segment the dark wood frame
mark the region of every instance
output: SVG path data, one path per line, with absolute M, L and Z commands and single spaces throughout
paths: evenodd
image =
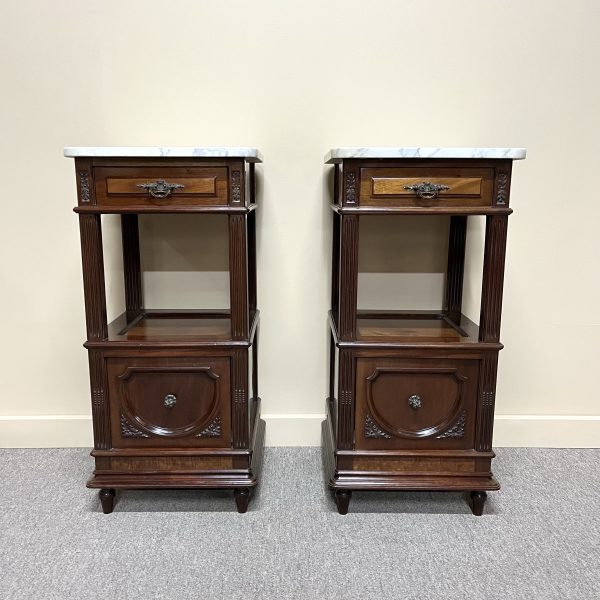
M 334 166 L 333 226 L 330 377 L 327 417 L 323 423 L 322 434 L 324 467 L 328 485 L 333 491 L 340 514 L 347 514 L 352 490 L 457 490 L 469 492 L 473 513 L 481 516 L 487 491 L 500 489 L 491 472 L 492 439 L 498 354 L 503 345 L 499 342 L 507 227 L 512 161 L 505 159 L 491 160 L 477 159 L 453 160 L 411 159 L 343 159 Z M 441 215 L 450 215 L 450 227 L 444 308 L 440 311 L 416 311 L 412 314 L 391 313 L 395 317 L 440 318 L 462 335 L 451 341 L 423 341 L 418 338 L 363 340 L 357 330 L 357 319 L 362 315 L 357 307 L 359 218 L 364 215 Z M 478 361 L 478 377 L 475 413 L 468 416 L 476 422 L 473 448 L 440 449 L 425 442 L 417 448 L 403 448 L 388 432 L 382 430 L 381 450 L 366 450 L 357 448 L 355 419 L 358 393 L 357 362 L 366 357 L 376 360 L 383 359 L 428 361 L 433 359 Z M 403 169 L 416 167 L 422 169 L 424 181 L 439 168 L 488 168 L 494 170 L 493 190 L 488 205 L 474 207 L 457 201 L 455 205 L 436 205 L 435 201 L 403 207 L 383 199 L 379 205 L 361 205 L 362 169 L 379 167 Z M 486 215 L 486 226 L 480 324 L 478 328 L 461 314 L 467 222 L 468 215 Z M 391 314 L 383 311 L 370 315 L 374 318 L 386 318 Z M 438 461 L 440 468 L 431 468 L 432 461 Z M 404 466 L 410 463 L 410 473 Z
M 258 483 L 264 445 L 265 423 L 260 417 L 260 399 L 258 395 L 258 341 L 259 313 L 256 300 L 256 208 L 254 163 L 237 158 L 91 158 L 75 158 L 78 198 L 78 205 L 74 210 L 79 214 L 87 335 L 90 376 L 96 469 L 87 486 L 100 489 L 100 499 L 105 513 L 112 512 L 116 489 L 175 488 L 233 488 L 239 513 L 246 511 L 251 493 Z M 226 357 L 230 362 L 231 428 L 231 438 L 225 447 L 178 447 L 176 441 L 169 447 L 122 448 L 111 436 L 111 416 L 107 369 L 107 360 L 149 357 L 170 360 L 183 359 L 201 364 L 212 357 Z M 141 213 L 215 213 L 228 215 L 229 236 L 230 309 L 222 311 L 151 311 L 144 308 L 140 260 L 138 217 Z M 102 167 L 104 172 L 124 167 L 135 169 L 187 168 L 206 167 L 226 167 L 229 176 L 226 205 L 210 206 L 180 201 L 176 206 L 164 201 L 146 201 L 148 205 L 141 207 L 135 202 L 135 195 L 125 196 L 118 205 L 107 207 L 96 203 L 95 168 Z M 121 214 L 126 311 L 112 325 L 107 322 L 101 215 L 107 213 Z M 183 314 L 191 319 L 222 318 L 230 320 L 231 335 L 221 339 L 185 338 L 128 340 L 126 332 L 145 318 L 180 318 Z M 253 369 L 249 373 L 250 357 Z

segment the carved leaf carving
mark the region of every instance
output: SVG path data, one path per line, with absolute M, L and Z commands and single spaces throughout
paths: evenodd
M 196 437 L 220 437 L 222 432 L 221 418 L 217 415 L 211 422 L 203 431 L 199 433 Z
M 149 438 L 149 435 L 138 429 L 133 426 L 126 418 L 123 414 L 121 414 L 120 421 L 121 436 L 125 438 L 125 437 L 140 438 Z
M 90 191 L 89 174 L 87 170 L 79 170 L 80 192 L 80 198 L 82 203 L 90 203 Z
M 347 203 L 356 203 L 356 173 L 351 171 L 347 173 L 346 178 L 346 199 Z
M 376 424 L 371 415 L 367 414 L 365 419 L 364 430 L 364 438 L 376 439 L 381 438 L 387 439 L 391 439 L 393 437 L 391 435 L 385 432 Z
M 241 203 L 241 172 L 238 170 L 233 170 L 231 176 L 231 185 L 232 203 Z
M 497 179 L 497 187 L 496 204 L 501 205 L 506 205 L 507 191 L 508 175 L 505 173 L 499 173 Z
M 436 435 L 437 439 L 449 438 L 460 439 L 464 437 L 467 412 L 463 411 L 458 419 L 453 426 L 441 434 L 437 436 Z

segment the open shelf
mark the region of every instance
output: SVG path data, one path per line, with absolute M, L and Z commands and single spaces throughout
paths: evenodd
M 231 339 L 231 320 L 229 311 L 223 310 L 155 310 L 147 309 L 128 323 L 125 312 L 108 325 L 108 341 L 139 342 L 226 342 Z M 254 320 L 255 315 L 253 312 L 250 316 L 251 324 Z
M 449 319 L 443 312 L 425 311 L 358 311 L 357 317 L 357 341 L 368 342 L 392 343 L 397 342 L 462 343 L 478 343 L 479 327 L 462 314 L 459 324 Z

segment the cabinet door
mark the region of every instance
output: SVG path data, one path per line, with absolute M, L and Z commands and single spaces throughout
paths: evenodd
M 464 449 L 473 448 L 478 370 L 478 360 L 452 360 L 432 359 L 412 360 L 385 358 L 361 358 L 357 360 L 356 377 L 356 423 L 355 440 L 357 449 Z
M 219 447 L 230 446 L 231 440 L 230 409 L 230 358 L 175 358 L 109 358 L 107 362 L 108 368 L 112 439 L 114 448 L 141 447 Z

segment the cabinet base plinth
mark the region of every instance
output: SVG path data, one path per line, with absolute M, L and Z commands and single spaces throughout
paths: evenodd
M 333 491 L 340 515 L 347 513 L 352 491 L 460 491 L 469 492 L 472 509 L 475 515 L 481 515 L 486 497 L 485 492 L 501 489 L 499 483 L 495 480 L 490 472 L 478 472 L 480 461 L 490 462 L 494 453 L 478 453 L 474 451 L 447 451 L 443 453 L 438 451 L 436 455 L 440 464 L 438 472 L 431 470 L 428 461 L 433 453 L 426 451 L 422 451 L 424 468 L 428 470 L 419 471 L 419 451 L 390 451 L 372 452 L 344 450 L 337 452 L 331 417 L 322 422 L 322 445 L 324 472 L 329 488 Z M 452 472 L 445 462 L 452 465 L 458 455 L 465 466 L 466 472 Z M 404 469 L 402 460 L 406 457 L 412 467 L 411 471 Z M 390 470 L 390 464 L 398 464 L 398 470 Z M 381 469 L 382 460 L 385 461 L 386 470 Z
M 133 471 L 129 472 L 123 467 L 128 459 L 139 460 L 144 457 L 123 455 L 114 450 L 114 455 L 118 457 L 120 470 L 111 470 L 99 467 L 98 463 L 115 460 L 109 456 L 113 452 L 93 452 L 97 462 L 97 467 L 92 477 L 87 483 L 88 488 L 101 488 L 100 495 L 104 512 L 111 512 L 115 489 L 233 489 L 239 512 L 246 512 L 251 490 L 258 485 L 263 458 L 265 434 L 265 421 L 257 417 L 254 431 L 252 447 L 247 451 L 236 452 L 225 449 L 220 452 L 213 450 L 205 452 L 199 450 L 187 458 L 192 462 L 196 456 L 200 468 L 193 469 L 189 468 L 180 471 L 172 470 L 161 472 L 157 470 Z M 156 457 L 157 451 L 150 451 L 146 453 L 158 461 L 164 461 L 168 465 L 170 461 L 179 459 L 181 452 L 174 451 L 170 454 L 168 449 L 160 450 L 160 455 Z M 203 461 L 208 457 L 215 468 L 202 467 Z M 109 498 L 109 490 L 112 494 Z

